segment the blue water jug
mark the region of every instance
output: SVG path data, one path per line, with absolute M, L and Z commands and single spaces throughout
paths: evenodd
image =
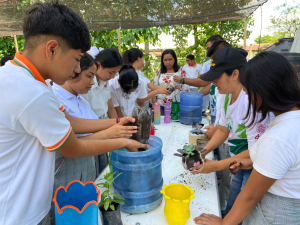
M 117 174 L 122 173 L 122 175 L 116 178 L 113 183 L 114 191 L 124 197 L 125 204 L 121 205 L 120 209 L 125 212 L 135 214 L 149 212 L 158 206 L 162 202 L 163 197 L 160 191 L 163 185 L 162 171 L 161 164 L 163 157 L 161 150 L 162 148 L 162 140 L 155 136 L 150 136 L 149 143 L 149 147 L 146 151 L 136 152 L 129 152 L 123 149 L 112 151 L 111 160 L 114 172 Z
M 192 122 L 197 122 L 201 123 L 202 121 L 202 112 L 203 94 L 198 92 L 182 92 L 180 95 L 180 106 L 179 121 L 184 124 L 191 125 L 194 123 Z

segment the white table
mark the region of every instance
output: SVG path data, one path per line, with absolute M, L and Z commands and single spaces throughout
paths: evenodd
M 216 173 L 194 175 L 187 171 L 185 171 L 182 165 L 181 158 L 173 155 L 178 149 L 183 147 L 183 145 L 188 144 L 188 136 L 191 126 L 185 125 L 178 122 L 172 122 L 169 124 L 164 124 L 162 116 L 160 125 L 155 125 L 156 130 L 155 135 L 162 139 L 163 143 L 162 154 L 163 152 L 162 171 L 162 175 L 164 180 L 164 184 L 175 183 L 180 183 L 188 186 L 195 191 L 195 198 L 191 200 L 190 207 L 191 215 L 186 224 L 189 225 L 194 225 L 193 219 L 203 213 L 214 214 L 221 217 L 218 192 L 217 187 Z M 121 213 L 122 220 L 124 225 L 136 225 L 136 223 L 140 223 L 140 225 L 168 225 L 167 221 L 164 215 L 164 199 L 161 204 L 155 209 L 147 213 L 139 214 L 134 214 L 132 215 L 122 212 Z M 107 167 L 95 182 L 99 184 L 98 179 L 102 178 L 108 169 Z M 213 155 L 210 153 L 205 157 L 212 160 Z M 202 123 L 208 125 L 210 121 L 203 119 Z M 101 193 L 105 190 L 101 188 Z

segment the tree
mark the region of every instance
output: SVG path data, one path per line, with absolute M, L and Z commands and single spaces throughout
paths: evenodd
M 4 57 L 4 56 L 8 55 L 12 57 L 14 57 L 15 53 L 16 53 L 15 49 L 15 45 L 13 37 L 7 36 L 9 37 L 0 37 L 0 58 Z M 18 45 L 19 51 L 23 51 L 22 50 L 24 46 L 24 39 L 23 35 L 18 35 L 17 37 L 18 41 Z
M 151 44 L 155 45 L 160 41 L 159 36 L 163 31 L 167 31 L 167 27 L 162 27 L 158 28 L 147 28 L 129 29 L 125 29 L 121 30 L 120 34 L 121 38 L 121 51 L 123 52 L 133 47 L 139 48 L 137 44 L 145 43 L 147 40 Z M 117 30 L 106 30 L 102 31 L 91 31 L 91 38 L 92 46 L 100 47 L 105 48 L 113 48 L 118 49 L 118 43 Z M 153 63 L 156 59 L 156 56 L 147 55 L 143 49 L 144 54 L 144 58 L 145 62 L 150 61 L 150 64 L 144 63 L 143 70 L 145 76 L 152 80 L 154 76 L 155 68 L 153 68 Z
M 295 37 L 298 28 L 300 24 L 300 4 L 295 6 L 291 6 L 286 3 L 283 4 L 274 8 L 274 10 L 278 12 L 277 15 L 275 15 L 271 16 L 270 22 L 273 24 L 267 28 L 269 28 L 269 30 L 273 30 L 277 31 L 280 36 L 280 38 L 285 37 Z
M 170 33 L 173 37 L 173 40 L 176 44 L 176 53 L 179 58 L 184 58 L 180 61 L 181 65 L 186 62 L 183 61 L 186 55 L 193 53 L 195 55 L 195 59 L 198 63 L 202 63 L 207 60 L 206 55 L 206 42 L 209 37 L 216 34 L 220 35 L 228 42 L 233 46 L 238 47 L 239 40 L 243 40 L 244 34 L 244 23 L 243 19 L 238 21 L 230 21 L 207 23 L 188 25 L 175 26 L 168 28 L 170 29 Z M 195 44 L 191 46 L 187 46 L 187 38 L 190 33 L 192 33 L 195 40 Z M 253 26 L 254 20 L 251 15 L 247 20 L 248 27 Z M 247 33 L 247 37 L 249 37 L 251 33 L 248 29 Z
M 260 36 L 254 39 L 254 42 L 257 43 L 274 43 L 281 37 L 276 35 L 271 36 L 269 35 L 265 35 L 260 38 Z

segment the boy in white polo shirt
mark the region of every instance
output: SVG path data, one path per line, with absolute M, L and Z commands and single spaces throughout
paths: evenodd
M 89 31 L 86 25 L 76 13 L 63 4 L 47 3 L 45 4 L 36 4 L 28 11 L 24 21 L 23 30 L 25 41 L 23 53 L 17 53 L 13 61 L 7 62 L 5 66 L 0 68 L 0 97 L 1 101 L 0 122 L 0 225 L 31 224 L 49 224 L 48 214 L 50 207 L 53 188 L 55 150 L 64 156 L 74 158 L 98 155 L 108 151 L 124 147 L 131 151 L 135 151 L 139 148 L 147 148 L 147 146 L 125 138 L 119 139 L 102 140 L 92 139 L 92 136 L 98 137 L 97 132 L 87 138 L 76 138 L 70 123 L 65 117 L 72 118 L 67 113 L 63 114 L 64 108 L 53 93 L 50 85 L 45 80 L 50 79 L 58 84 L 62 84 L 80 71 L 79 61 L 85 51 L 90 48 L 90 42 Z M 80 120 L 73 120 L 77 132 L 95 132 L 100 126 L 96 120 L 88 121 L 86 126 L 80 131 Z M 88 128 L 91 123 L 95 125 Z

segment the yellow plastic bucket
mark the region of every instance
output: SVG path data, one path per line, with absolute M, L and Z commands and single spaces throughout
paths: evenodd
M 164 213 L 168 222 L 169 225 L 185 225 L 190 216 L 190 211 L 189 207 L 190 203 L 190 200 L 194 198 L 194 192 L 189 186 L 181 184 L 176 184 L 170 183 L 169 185 L 165 185 L 163 186 L 163 190 L 160 192 L 164 195 L 165 201 Z

